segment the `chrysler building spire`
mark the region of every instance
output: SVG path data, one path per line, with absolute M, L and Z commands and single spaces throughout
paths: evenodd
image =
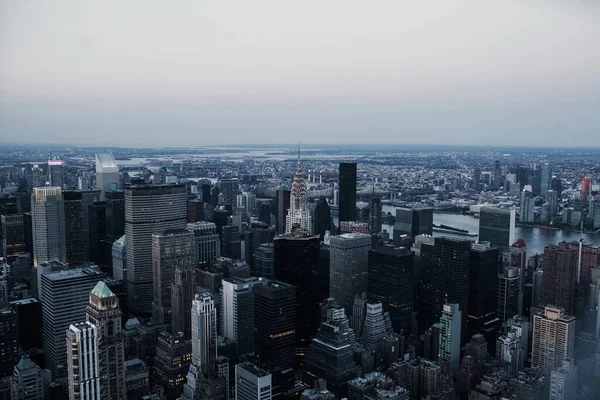
M 299 228 L 312 234 L 312 220 L 309 208 L 308 207 L 308 192 L 307 183 L 304 177 L 300 162 L 300 147 L 298 143 L 298 158 L 296 170 L 292 183 L 290 205 L 286 219 L 286 233 L 291 233 L 294 227 Z

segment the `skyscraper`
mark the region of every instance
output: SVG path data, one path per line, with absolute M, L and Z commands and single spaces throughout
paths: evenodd
M 0 309 L 0 379 L 9 376 L 13 371 L 13 367 L 19 359 L 19 349 L 17 333 L 18 321 L 16 312 L 9 309 Z
M 547 246 L 544 250 L 543 278 L 542 285 L 541 301 L 542 305 L 552 305 L 563 308 L 565 313 L 572 315 L 575 311 L 575 284 L 577 280 L 577 274 L 578 252 L 575 248 L 570 248 L 566 242 L 562 242 L 555 246 Z M 535 303 L 534 306 L 539 306 Z
M 303 382 L 312 388 L 318 379 L 324 379 L 327 383 L 327 388 L 341 398 L 345 392 L 346 382 L 358 376 L 358 368 L 353 359 L 353 352 L 352 347 L 355 341 L 355 334 L 350 326 L 343 307 L 331 303 L 326 310 L 326 319 L 321 323 L 316 338 L 312 340 L 309 351 L 303 362 Z
M 44 389 L 42 372 L 39 366 L 34 363 L 27 354 L 24 354 L 21 359 L 15 367 L 11 383 L 11 400 L 35 400 L 44 398 Z
M 548 191 L 551 187 L 552 175 L 552 170 L 550 164 L 547 162 L 541 164 L 540 183 L 540 194 L 542 197 L 546 197 Z
M 298 158 L 296 170 L 293 180 L 290 198 L 290 207 L 286 216 L 286 221 L 285 234 L 291 234 L 293 229 L 299 229 L 306 232 L 308 234 L 312 234 L 312 218 L 308 204 L 308 191 L 307 186 L 300 163 L 300 156 L 298 153 Z
M 291 285 L 277 281 L 263 280 L 254 286 L 255 316 L 254 322 L 255 338 L 255 352 L 261 362 L 272 375 L 272 392 L 274 398 L 282 398 L 283 394 L 294 387 L 295 377 L 294 378 L 296 338 L 296 289 Z
M 182 333 L 177 333 L 171 334 L 163 330 L 158 336 L 156 348 L 156 355 L 154 359 L 154 367 L 152 370 L 153 381 L 157 384 L 162 386 L 167 399 L 176 399 L 180 397 L 183 391 L 183 385 L 191 363 L 191 342 L 184 340 Z
M 98 327 L 90 322 L 83 322 L 70 325 L 66 335 L 66 345 L 68 368 L 69 400 L 102 400 L 100 363 L 99 356 L 99 346 Z
M 31 208 L 32 208 L 32 213 L 33 249 L 34 265 L 49 261 L 56 260 L 64 263 L 67 262 L 64 203 L 61 188 L 57 187 L 37 187 L 33 189 Z
M 314 212 L 313 218 L 314 218 L 313 226 L 314 228 L 314 233 L 319 235 L 321 241 L 323 239 L 326 231 L 331 231 L 331 210 L 327 201 L 323 195 L 317 202 Z
M 197 248 L 193 232 L 186 229 L 170 229 L 160 233 L 152 234 L 152 258 L 153 280 L 153 304 L 152 311 L 153 319 L 156 323 L 171 326 L 172 322 L 171 317 L 172 310 L 171 297 L 171 292 L 172 286 L 175 282 L 175 276 L 176 270 L 185 271 L 194 270 L 197 265 Z
M 50 369 L 54 378 L 66 377 L 67 359 L 65 344 L 65 332 L 73 322 L 86 320 L 86 306 L 88 302 L 90 292 L 105 276 L 99 269 L 92 267 L 85 267 L 70 270 L 46 273 L 41 275 L 41 297 L 44 328 L 43 333 L 43 342 L 46 360 L 46 367 Z
M 498 278 L 498 288 L 497 315 L 500 321 L 504 322 L 516 315 L 520 314 L 521 294 L 520 288 L 521 286 L 521 278 L 519 269 L 514 267 L 507 267 Z
M 576 321 L 575 317 L 565 314 L 564 309 L 552 306 L 547 306 L 541 310 L 533 317 L 532 361 L 532 367 L 537 367 L 543 374 L 549 374 L 553 368 L 562 366 L 563 361 L 574 358 L 575 327 Z
M 192 306 L 192 363 L 198 367 L 204 368 L 210 364 L 217 356 L 217 312 L 214 300 L 208 292 L 204 292 L 200 294 L 196 294 Z
M 469 289 L 468 309 L 467 312 L 470 331 L 473 335 L 483 329 L 484 324 L 496 318 L 498 294 L 498 281 L 499 259 L 498 249 L 485 242 L 480 242 L 471 244 L 470 256 Z
M 493 183 L 495 188 L 497 189 L 501 187 L 503 185 L 504 181 L 501 175 L 501 171 L 500 162 L 499 160 L 496 160 L 494 165 L 493 178 Z
M 382 355 L 384 338 L 392 332 L 392 328 L 390 318 L 388 313 L 384 311 L 381 303 L 368 302 L 366 306 L 366 313 L 361 336 L 360 338 L 360 342 L 366 350 L 373 351 Z
M 115 190 L 119 189 L 120 178 L 119 173 L 119 168 L 112 154 L 110 153 L 96 153 L 95 157 L 96 163 L 96 187 L 101 189 L 103 191 Z
M 401 234 L 406 234 L 414 238 L 420 235 L 432 235 L 433 223 L 433 208 L 415 208 L 411 209 L 405 208 L 396 208 L 396 223 L 394 227 L 394 231 L 397 231 Z
M 87 189 L 81 191 L 82 197 L 81 196 L 82 208 L 82 223 L 83 245 L 86 251 L 84 253 L 84 257 L 86 261 L 90 261 L 90 256 L 89 252 L 90 244 L 90 212 L 89 214 L 90 207 L 93 203 L 101 200 L 102 192 L 100 189 Z
M 175 271 L 175 275 L 174 282 L 171 286 L 171 305 L 172 311 L 171 315 L 172 327 L 172 332 L 183 332 L 185 340 L 191 339 L 191 311 L 197 285 L 196 276 L 196 268 L 190 268 L 186 269 L 178 266 Z
M 255 268 L 255 272 L 256 276 L 262 277 L 268 279 L 274 279 L 274 245 L 271 243 L 263 243 L 257 247 L 254 256 Z
M 253 287 L 257 279 L 255 278 L 240 278 L 235 277 L 223 279 L 222 283 L 220 309 L 221 307 L 222 333 L 224 337 L 236 343 L 238 355 L 242 355 L 252 352 L 254 348 L 254 300 Z
M 50 184 L 50 186 L 57 187 L 62 189 L 64 185 L 64 181 L 63 162 L 62 160 L 53 159 L 48 161 L 48 181 Z
M 567 400 L 576 398 L 577 393 L 578 375 L 578 368 L 574 363 L 574 359 L 563 360 L 562 365 L 552 368 L 550 383 L 550 400 Z
M 456 239 L 447 237 L 436 237 L 433 244 L 425 243 L 421 244 L 421 264 L 418 274 L 419 278 L 418 311 L 419 332 L 423 331 L 438 321 L 441 316 L 442 310 L 445 303 L 458 304 L 462 315 L 461 322 L 463 326 L 463 338 L 466 339 L 467 313 L 469 300 L 470 270 L 471 266 L 470 257 L 471 242 L 467 240 Z
M 83 226 L 82 191 L 75 191 L 69 190 L 62 192 L 64 207 L 64 217 L 66 244 L 67 263 L 72 266 L 79 266 L 85 261 L 85 250 L 83 238 Z
M 455 373 L 458 371 L 460 359 L 461 335 L 461 311 L 458 304 L 444 304 L 440 321 L 439 348 L 439 352 L 438 357 L 441 362 L 448 362 L 450 372 Z
M 592 189 L 592 179 L 589 177 L 585 177 L 581 179 L 581 186 L 580 197 L 581 201 L 587 201 L 588 197 L 591 193 Z
M 109 253 L 107 249 L 106 230 L 106 205 L 104 201 L 94 201 L 88 208 L 89 233 L 88 234 L 88 261 L 89 261 L 99 266 L 104 270 L 108 270 L 109 260 Z
M 235 365 L 235 400 L 272 400 L 272 376 L 267 372 L 248 362 Z
M 209 263 L 215 260 L 216 258 L 221 256 L 221 250 L 219 234 L 217 232 L 217 227 L 215 223 L 203 221 L 193 223 L 188 223 L 187 227 L 194 232 L 196 243 L 198 247 L 198 262 L 203 263 Z
M 25 252 L 25 247 L 24 222 L 22 214 L 15 214 L 11 215 L 0 215 L 1 235 L 2 241 L 0 245 L 0 254 L 4 257 L 15 257 Z
M 339 166 L 339 221 L 356 221 L 356 201 L 357 179 L 357 163 L 340 163 Z
M 153 291 L 152 260 L 152 233 L 161 233 L 169 229 L 185 229 L 187 220 L 186 209 L 186 189 L 184 185 L 176 184 L 159 186 L 141 185 L 128 186 L 125 190 L 125 230 L 127 237 L 126 255 L 127 263 L 127 286 L 129 310 L 134 314 L 147 315 L 152 311 Z
M 532 192 L 526 189 L 521 192 L 520 205 L 520 212 L 519 216 L 520 218 L 520 222 L 529 223 L 535 223 L 535 198 Z
M 106 238 L 108 243 L 113 243 L 119 239 L 124 234 L 125 226 L 124 191 L 108 191 L 104 193 L 106 208 Z
M 330 297 L 335 298 L 338 303 L 348 312 L 352 310 L 354 298 L 357 294 L 367 291 L 368 282 L 369 260 L 369 252 L 371 248 L 371 236 L 367 234 L 357 233 L 350 233 L 337 236 L 332 236 L 330 240 Z
M 481 207 L 480 211 L 479 230 L 479 241 L 488 241 L 494 246 L 503 247 L 507 247 L 515 242 L 515 210 L 502 209 L 493 207 Z
M 510 330 L 510 331 L 498 338 L 496 342 L 496 359 L 500 364 L 501 367 L 506 374 L 510 378 L 516 377 L 521 370 L 523 369 L 526 356 L 526 349 L 523 348 L 521 339 L 516 332 Z
M 125 371 L 124 364 L 125 360 L 123 331 L 122 330 L 122 313 L 119 306 L 118 298 L 103 281 L 99 281 L 89 295 L 89 300 L 86 310 L 86 316 L 87 322 L 95 325 L 97 329 L 99 360 L 100 382 L 103 399 L 117 400 L 125 398 Z
M 285 233 L 286 225 L 286 218 L 287 212 L 290 207 L 291 191 L 289 190 L 280 189 L 276 191 L 277 207 L 277 233 L 281 234 Z
M 370 300 L 383 303 L 383 309 L 389 313 L 394 331 L 399 333 L 401 329 L 410 330 L 412 321 L 414 293 L 414 252 L 410 251 L 405 248 L 397 248 L 386 246 L 379 246 L 369 251 L 368 274 L 368 293 Z
M 296 290 L 295 300 L 296 304 L 295 320 L 296 324 L 295 338 L 299 349 L 307 349 L 311 338 L 316 334 L 319 323 L 319 297 L 319 287 L 318 283 L 322 278 L 319 272 L 320 244 L 318 236 L 302 235 L 281 235 L 274 238 L 274 253 L 275 279 L 295 286 Z

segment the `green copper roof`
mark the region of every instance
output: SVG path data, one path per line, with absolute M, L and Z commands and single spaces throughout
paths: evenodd
M 94 288 L 91 293 L 95 295 L 100 298 L 103 298 L 115 296 L 114 294 L 109 288 L 103 281 L 99 281 Z
M 34 363 L 29 357 L 28 355 L 24 355 L 20 360 L 17 365 L 17 368 L 22 371 L 23 370 L 29 369 L 31 368 L 35 368 L 36 365 Z

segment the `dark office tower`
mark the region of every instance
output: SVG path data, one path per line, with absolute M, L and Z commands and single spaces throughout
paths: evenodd
M 204 220 L 204 203 L 201 201 L 196 199 L 194 200 L 188 200 L 187 205 L 187 222 L 192 223 Z
M 444 303 L 458 303 L 462 314 L 462 326 L 464 334 L 460 336 L 466 339 L 467 315 L 469 296 L 470 272 L 470 252 L 471 242 L 467 240 L 456 239 L 447 237 L 437 237 L 433 244 L 425 243 L 421 244 L 421 265 L 418 274 L 419 278 L 418 309 L 419 332 L 422 332 L 438 321 L 441 316 Z
M 591 193 L 592 185 L 592 178 L 588 177 L 585 177 L 581 179 L 581 186 L 580 197 L 581 201 L 587 201 L 588 197 Z
M 369 202 L 369 228 L 371 233 L 374 234 L 381 233 L 382 229 L 382 209 L 381 198 L 377 197 L 372 197 Z
M 258 217 L 259 221 L 270 226 L 271 226 L 271 201 L 260 201 L 258 207 Z
M 485 241 L 490 242 L 492 246 L 502 247 L 506 248 L 515 242 L 515 210 L 511 210 L 492 207 L 481 207 L 480 211 L 479 230 L 479 241 Z
M 277 226 L 277 233 L 280 234 L 284 233 L 286 228 L 286 218 L 287 212 L 290 207 L 291 191 L 281 189 L 276 191 L 277 203 L 277 216 L 276 220 Z
M 281 235 L 274 238 L 274 246 L 275 279 L 296 286 L 296 336 L 295 334 L 296 344 L 299 349 L 307 349 L 311 339 L 316 333 L 319 322 L 319 288 L 318 283 L 321 278 L 319 274 L 319 236 L 301 235 Z
M 54 378 L 67 377 L 67 358 L 65 332 L 74 321 L 84 321 L 86 314 L 85 309 L 89 299 L 89 294 L 99 281 L 106 277 L 98 268 L 86 267 L 75 269 L 41 274 L 41 295 L 43 322 L 43 343 L 46 356 L 46 365 L 51 371 Z
M 19 349 L 17 333 L 18 331 L 18 319 L 17 314 L 15 311 L 7 309 L 2 309 L 0 312 L 0 338 L 2 338 L 0 342 L 0 379 L 12 375 L 14 365 L 19 361 Z
M 480 191 L 481 189 L 481 169 L 477 167 L 474 169 L 473 176 L 473 190 L 476 191 Z
M 215 260 L 216 258 L 221 256 L 221 248 L 219 235 L 217 233 L 217 227 L 215 223 L 202 221 L 192 224 L 188 224 L 187 227 L 194 232 L 196 243 L 198 247 L 198 261 L 201 263 L 209 263 Z
M 237 225 L 227 225 L 222 227 L 222 242 L 221 253 L 223 257 L 225 257 L 237 260 L 241 259 L 241 236 L 239 228 Z
M 158 233 L 152 234 L 152 246 L 153 294 L 152 317 L 153 321 L 158 324 L 165 324 L 170 330 L 172 322 L 171 317 L 172 310 L 171 297 L 171 292 L 172 286 L 175 282 L 175 274 L 177 270 L 186 271 L 194 270 L 198 263 L 198 249 L 196 245 L 193 232 L 187 229 L 177 229 L 173 230 L 166 230 L 162 233 Z
M 411 209 L 403 208 L 398 208 L 396 211 L 396 223 L 394 227 L 394 231 L 398 231 L 402 234 L 406 234 L 414 238 L 419 235 L 432 235 L 433 223 L 433 208 L 415 208 Z
M 255 311 L 254 326 L 255 352 L 261 362 L 272 375 L 272 389 L 273 399 L 282 399 L 283 395 L 294 387 L 295 378 L 296 318 L 296 289 L 291 285 L 277 281 L 263 280 L 254 286 L 254 299 Z
M 503 185 L 504 181 L 503 177 L 501 175 L 501 171 L 500 164 L 499 160 L 496 160 L 494 165 L 493 178 L 494 187 L 497 188 L 501 187 Z
M 202 197 L 201 200 L 205 203 L 211 204 L 211 185 L 209 184 L 202 184 L 201 187 L 201 193 Z
M 10 215 L 20 213 L 17 203 L 17 198 L 15 197 L 0 197 L 0 215 Z
M 245 234 L 245 258 L 255 276 L 260 276 L 256 267 L 256 252 L 259 246 L 272 242 L 273 238 L 272 231 L 268 225 L 263 223 L 251 223 Z
M 326 231 L 331 231 L 331 210 L 327 201 L 323 195 L 317 202 L 313 215 L 313 229 L 315 234 L 319 235 L 321 242 L 323 239 Z
M 358 377 L 359 369 L 354 362 L 352 346 L 355 342 L 355 334 L 350 326 L 343 307 L 332 304 L 327 306 L 325 321 L 321 322 L 316 339 L 313 339 L 310 345 L 310 349 L 303 362 L 303 382 L 313 388 L 318 379 L 324 379 L 327 383 L 327 388 L 341 399 L 345 395 L 347 381 Z
M 65 226 L 64 215 L 65 217 L 64 204 L 61 188 L 56 187 L 37 187 L 33 189 L 32 200 L 32 228 L 34 265 L 49 261 L 56 260 L 63 262 L 67 261 Z
M 426 330 L 424 336 L 424 358 L 433 361 L 437 361 L 439 354 L 439 346 L 440 324 L 436 323 Z
M 63 191 L 64 212 L 65 214 L 64 218 L 67 254 L 67 263 L 72 266 L 80 266 L 84 261 L 85 250 L 83 236 L 83 220 L 82 195 L 82 191 Z
M 154 384 L 162 386 L 166 399 L 173 400 L 180 398 L 183 390 L 183 386 L 191 361 L 191 342 L 184 340 L 182 333 L 169 334 L 168 332 L 164 331 L 158 335 L 158 339 L 152 374 L 152 380 Z
M 211 202 L 212 207 L 217 207 L 219 204 L 219 198 L 220 190 L 218 186 L 214 186 L 211 191 L 210 204 Z
M 125 224 L 124 191 L 105 191 L 106 217 L 106 233 L 107 243 L 115 243 L 125 233 Z
M 1 215 L 0 219 L 2 239 L 0 254 L 6 258 L 16 257 L 24 252 L 25 252 L 25 237 L 23 215 L 21 214 L 15 214 L 11 215 Z
M 523 190 L 524 186 L 529 184 L 529 168 L 526 166 L 519 166 L 518 173 L 518 181 L 520 185 L 520 190 Z
M 104 201 L 93 202 L 88 208 L 89 220 L 89 246 L 88 250 L 89 256 L 89 260 L 103 269 L 107 272 L 109 263 L 108 258 L 109 253 L 107 249 L 106 230 L 106 206 Z
M 356 221 L 356 201 L 357 179 L 357 163 L 339 163 L 339 221 Z
M 540 171 L 540 194 L 542 197 L 546 197 L 546 193 L 551 189 L 552 179 L 552 171 L 551 167 L 549 163 L 545 162 L 546 163 L 541 164 Z
M 63 161 L 59 160 L 48 160 L 48 181 L 50 184 L 50 186 L 56 187 L 63 188 L 64 184 L 63 165 Z
M 231 212 L 225 209 L 215 209 L 213 213 L 213 222 L 215 223 L 216 227 L 216 233 L 220 235 L 222 234 L 223 227 L 228 225 L 229 219 L 230 215 L 231 217 Z
M 237 194 L 239 194 L 239 181 L 236 177 L 231 179 L 223 179 L 219 181 L 220 191 L 223 195 L 224 204 L 229 205 L 235 205 L 237 198 Z
M 255 270 L 255 275 L 261 277 L 268 279 L 274 279 L 274 247 L 272 243 L 265 243 L 258 246 L 254 254 Z
M 558 198 L 560 198 L 562 193 L 562 182 L 560 177 L 556 176 L 552 176 L 551 183 L 551 189 L 556 192 L 557 192 Z
M 238 357 L 252 352 L 254 348 L 254 301 L 253 286 L 258 281 L 257 278 L 240 278 L 235 277 L 223 279 L 220 291 L 221 299 L 219 306 L 220 312 L 220 326 L 223 337 L 236 343 Z
M 113 400 L 125 399 L 125 368 L 124 339 L 122 329 L 122 314 L 117 297 L 104 282 L 99 281 L 89 295 L 89 300 L 86 310 L 86 320 L 98 327 L 99 345 L 98 344 L 100 373 L 100 382 L 103 398 Z
M 577 271 L 578 255 L 578 251 L 574 248 L 570 248 L 566 242 L 562 242 L 557 245 L 548 246 L 544 248 L 543 275 L 541 301 L 541 306 L 550 305 L 564 309 L 567 314 L 573 315 L 575 308 L 575 287 Z
M 348 313 L 352 311 L 353 303 L 355 296 L 366 291 L 368 284 L 368 275 L 369 255 L 372 239 L 370 235 L 362 233 L 349 233 L 331 237 L 330 242 L 330 297 L 335 298 L 338 304 L 345 308 Z
M 172 322 L 172 332 L 183 332 L 186 340 L 191 337 L 191 310 L 196 288 L 196 275 L 195 268 L 187 269 L 176 268 L 174 282 L 171 288 Z
M 186 189 L 184 185 L 175 184 L 171 185 L 152 186 L 148 185 L 130 186 L 125 189 L 125 229 L 127 240 L 126 252 L 127 268 L 128 301 L 130 313 L 146 315 L 151 314 L 153 297 L 152 256 L 152 233 L 161 233 L 168 229 L 181 229 L 186 227 Z
M 519 269 L 514 267 L 507 267 L 498 278 L 498 306 L 497 315 L 501 322 L 505 322 L 516 315 L 519 315 L 521 309 L 520 305 L 522 300 L 520 284 L 521 278 Z
M 384 310 L 390 314 L 392 325 L 394 332 L 402 330 L 410 331 L 412 319 L 414 292 L 414 252 L 410 251 L 405 248 L 396 248 L 388 246 L 379 246 L 369 251 L 368 296 L 371 301 L 382 303 Z
M 42 305 L 36 298 L 26 298 L 28 299 L 18 300 L 10 302 L 10 307 L 17 313 L 17 334 L 19 346 L 25 351 L 34 348 L 42 348 L 42 343 L 40 333 L 42 330 Z
M 483 327 L 483 325 L 496 317 L 498 294 L 498 284 L 499 258 L 498 248 L 491 247 L 489 243 L 481 242 L 472 244 L 470 252 L 470 280 L 468 298 L 468 310 L 467 310 L 469 329 L 472 334 L 478 333 Z
M 24 234 L 25 252 L 30 254 L 33 260 L 34 245 L 33 242 L 33 228 L 32 213 L 28 212 L 23 214 L 24 230 Z M 31 205 L 31 202 L 27 203 Z
M 89 206 L 96 202 L 101 200 L 102 192 L 100 189 L 87 189 L 81 191 L 82 195 L 82 224 L 83 238 L 85 251 L 84 255 L 85 261 L 90 261 L 90 257 L 89 248 L 90 245 L 89 240 Z

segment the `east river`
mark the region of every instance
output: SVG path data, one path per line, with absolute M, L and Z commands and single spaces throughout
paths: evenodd
M 528 227 L 515 227 L 515 240 L 522 239 L 525 241 L 527 248 L 527 257 L 531 256 L 537 253 L 543 253 L 544 247 L 564 241 L 579 241 L 579 232 L 573 231 L 567 231 L 544 228 Z M 467 230 L 471 233 L 478 234 L 479 219 L 469 215 L 438 213 L 434 212 L 433 221 L 435 225 L 445 225 L 460 229 Z M 583 234 L 584 241 L 600 247 L 600 235 Z M 466 236 L 443 232 L 437 232 L 433 231 L 433 236 L 449 236 L 471 240 L 478 239 L 473 236 Z M 384 205 L 382 208 L 385 213 L 389 212 L 395 216 L 395 207 Z M 393 226 L 388 225 L 384 225 L 382 229 L 387 229 L 391 237 L 393 234 Z

